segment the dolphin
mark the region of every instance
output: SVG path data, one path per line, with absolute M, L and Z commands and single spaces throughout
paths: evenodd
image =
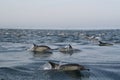
M 59 49 L 60 52 L 72 55 L 74 53 L 76 53 L 82 51 L 78 49 L 74 49 L 69 43 L 69 45 Z
M 112 46 L 114 44 L 108 43 L 104 43 L 106 42 L 99 41 L 99 46 Z
M 61 65 L 50 61 L 48 62 L 51 66 L 51 69 L 55 70 L 53 69 L 57 70 L 66 71 L 77 71 L 78 70 L 79 71 L 84 70 L 88 70 L 89 72 L 89 69 L 87 69 L 83 66 L 78 64 L 70 63 L 72 64 L 65 64 Z
M 42 53 L 47 52 L 51 52 L 51 48 L 45 45 L 37 45 L 33 43 L 33 47 L 32 47 L 31 51 L 36 52 L 42 52 L 40 53 L 44 52 Z
M 63 48 L 60 48 L 59 51 L 65 53 L 69 52 L 67 53 L 72 52 L 73 52 L 73 49 L 71 45 L 69 43 L 69 45 Z

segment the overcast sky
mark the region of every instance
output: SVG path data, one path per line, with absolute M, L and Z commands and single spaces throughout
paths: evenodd
M 0 28 L 28 28 L 28 29 L 32 28 L 47 29 L 120 29 L 120 0 L 0 0 Z

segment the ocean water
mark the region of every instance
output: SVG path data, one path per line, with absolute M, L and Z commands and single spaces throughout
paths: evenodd
M 12 29 L 0 29 L 0 80 L 120 80 L 120 30 L 42 30 Z M 52 61 L 58 63 L 60 62 L 65 63 L 76 63 L 84 66 L 89 69 L 91 70 L 89 71 L 85 71 L 73 72 L 67 71 L 69 72 L 60 71 L 44 70 L 45 65 L 48 61 Z M 73 48 L 77 49 L 81 50 L 80 51 L 72 53 L 73 54 L 62 53 L 58 51 L 60 50 L 55 50 L 51 53 L 46 53 L 48 54 L 42 53 L 34 53 L 29 50 L 33 45 L 33 43 L 40 45 L 46 45 L 54 49 L 60 48 L 65 46 L 69 44 L 71 44 Z M 99 46 L 97 41 L 98 37 L 101 41 L 112 43 L 114 45 L 112 46 Z

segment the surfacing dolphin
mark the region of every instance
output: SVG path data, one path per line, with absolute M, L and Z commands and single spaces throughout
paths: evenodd
M 51 48 L 45 45 L 39 45 L 33 44 L 33 46 L 31 50 L 31 51 L 35 52 L 39 52 L 43 53 L 48 52 L 46 53 L 51 52 Z
M 59 49 L 59 51 L 63 53 L 67 53 L 72 54 L 72 53 L 80 51 L 79 49 L 74 49 L 69 43 L 69 45 Z
M 106 42 L 99 41 L 99 46 L 112 46 L 114 44 L 108 43 L 104 43 Z
M 50 64 L 51 68 L 51 70 L 55 70 L 68 71 L 74 71 L 78 70 L 79 71 L 84 70 L 88 70 L 89 72 L 89 69 L 86 69 L 84 66 L 77 64 L 72 63 L 68 64 L 62 64 L 64 65 L 59 64 L 49 61 L 48 63 Z
M 69 43 L 69 45 L 59 49 L 59 51 L 64 53 L 67 52 L 73 52 L 73 49 L 71 45 Z

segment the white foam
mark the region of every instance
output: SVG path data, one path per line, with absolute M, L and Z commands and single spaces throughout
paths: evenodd
M 47 63 L 43 65 L 43 69 L 45 70 L 49 70 L 53 67 L 48 63 Z

